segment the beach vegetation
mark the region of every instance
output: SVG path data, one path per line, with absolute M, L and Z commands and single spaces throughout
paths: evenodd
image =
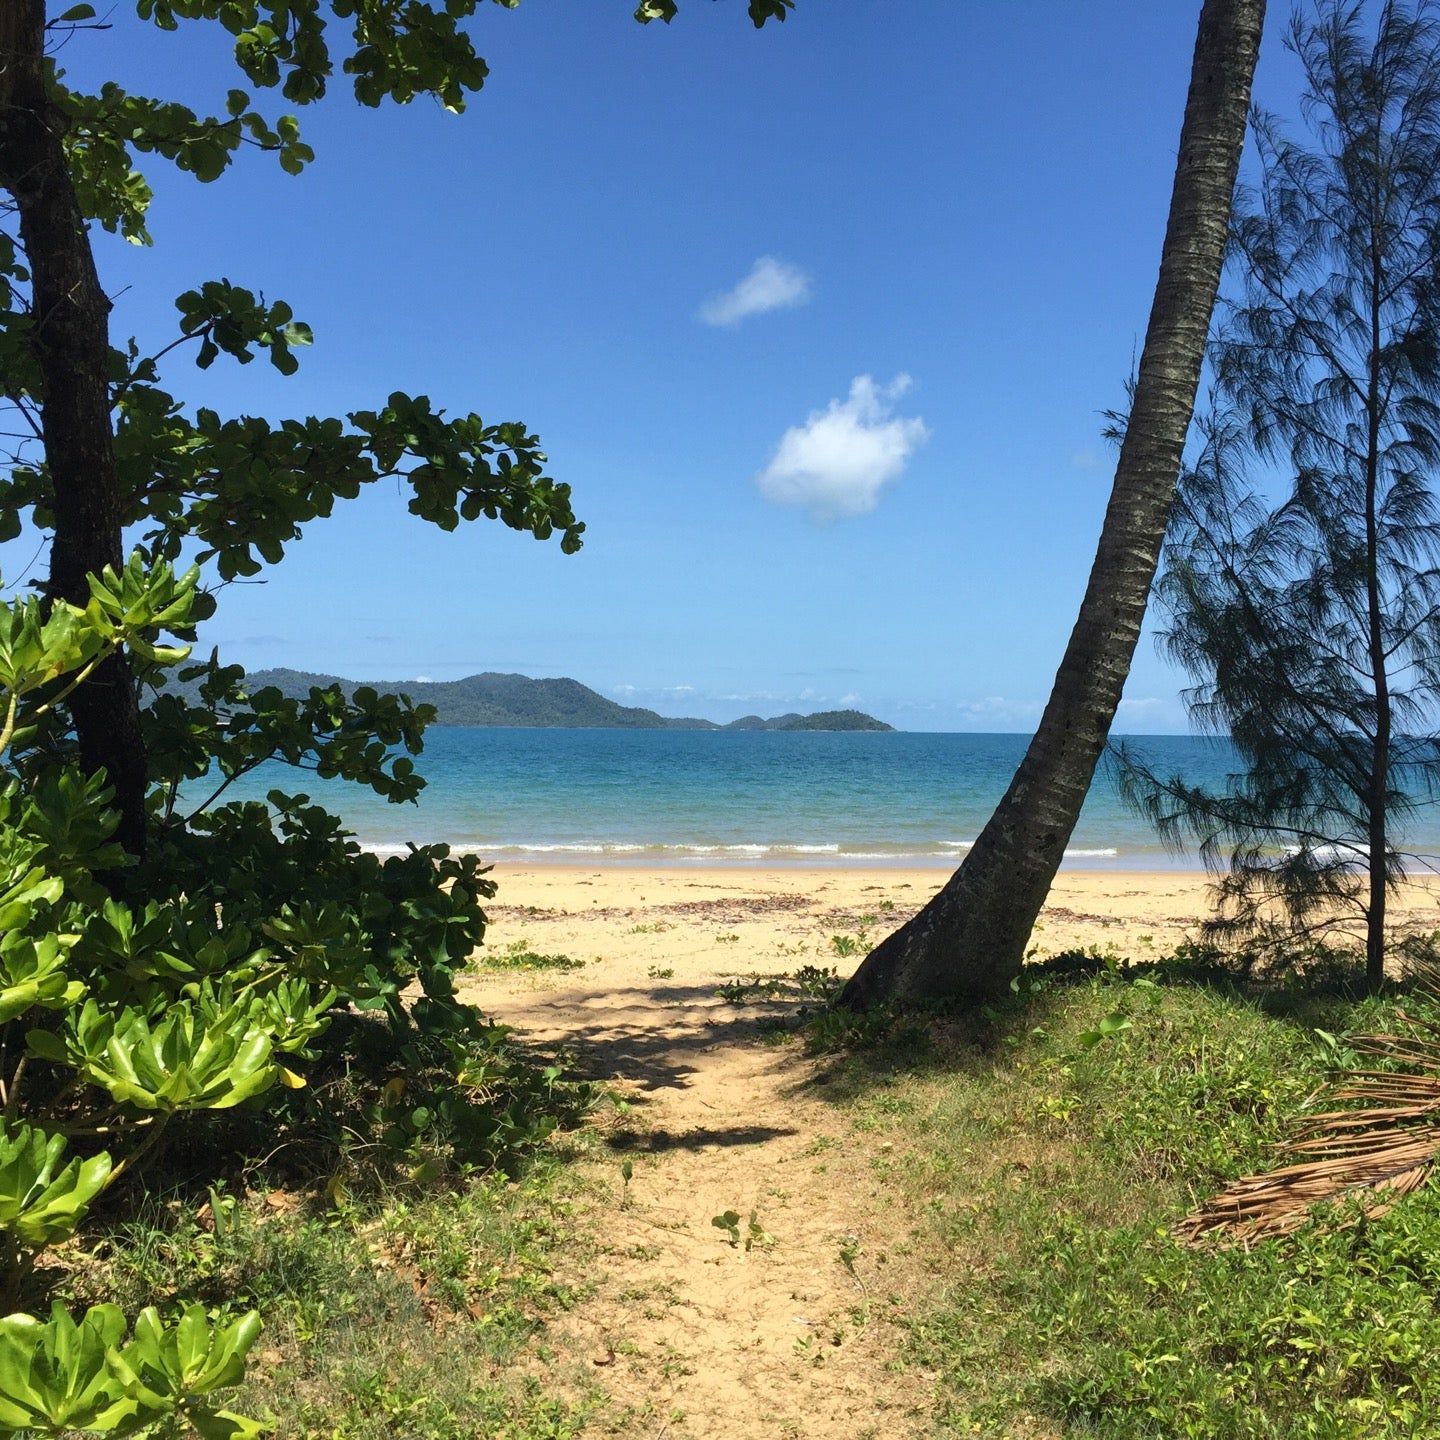
M 522 938 L 499 950 L 483 950 L 477 957 L 478 963 L 488 969 L 497 970 L 542 971 L 573 971 L 583 968 L 586 962 L 563 953 L 538 953 Z
M 30 762 L 28 749 L 61 700 L 123 644 L 151 667 L 181 663 L 185 648 L 155 643 L 157 628 L 186 629 L 196 594 L 196 572 L 178 576 L 164 563 L 97 578 L 86 608 L 29 598 L 0 608 L 0 677 L 13 772 L 0 790 L 0 1282 L 8 1314 L 0 1323 L 0 1434 L 132 1433 L 175 1421 L 208 1437 L 258 1435 L 262 1418 L 230 1406 L 261 1333 L 262 1315 L 243 1286 L 190 1285 L 178 1258 L 169 1282 L 138 1298 L 102 1260 L 160 1185 L 173 1184 L 181 1211 L 205 1208 L 215 1247 L 242 1245 L 249 1220 L 240 1192 L 282 1179 L 342 1210 L 352 1188 L 387 1195 L 447 1180 L 473 1203 L 491 1191 L 473 1177 L 514 1167 L 592 1097 L 510 1051 L 504 1033 L 455 1000 L 450 981 L 472 944 L 465 899 L 415 906 L 398 922 L 387 898 L 407 893 L 376 859 L 355 867 L 375 886 L 370 904 L 340 915 L 297 885 L 277 904 L 252 870 L 250 892 L 211 888 L 192 870 L 164 897 L 126 904 L 105 887 L 117 858 L 109 790 L 73 766 Z M 428 940 L 420 963 L 377 954 L 374 941 L 399 933 Z M 344 1244 L 364 1250 L 353 1230 Z
M 932 1292 L 904 1303 L 905 1362 L 937 1377 L 938 1422 L 947 1433 L 1282 1437 L 1396 1437 L 1430 1433 L 1440 1338 L 1435 1269 L 1440 1250 L 1440 1192 L 1422 1188 L 1382 1214 L 1338 1228 L 1325 1213 L 1283 1238 L 1244 1246 L 1190 1245 L 1180 1227 L 1197 1198 L 1264 1164 L 1311 1106 L 1335 1063 L 1356 1063 L 1347 1035 L 1397 1027 L 1396 1001 L 1317 995 L 1301 983 L 1246 984 L 1218 975 L 1198 979 L 1184 957 L 1167 975 L 1165 959 L 1138 967 L 1028 966 L 1026 983 L 984 1015 L 936 1015 L 922 1027 L 835 1056 L 817 1086 L 855 1125 L 876 1176 L 913 1217 L 912 1257 L 939 1277 Z M 1435 1019 L 1434 1001 L 1417 992 L 1401 1002 L 1416 1018 Z M 1131 1021 L 1096 1044 L 1086 1041 L 1117 1013 Z
M 729 980 L 716 987 L 716 997 L 733 1004 L 740 1005 L 751 1004 L 757 1001 L 775 999 L 791 992 L 787 974 L 779 973 L 765 975 L 755 971 L 748 977 Z
M 835 968 L 805 964 L 792 971 L 767 973 L 754 972 L 749 976 L 724 982 L 715 990 L 718 997 L 734 1004 L 749 1004 L 761 1000 L 786 1000 L 829 1004 L 839 992 L 842 982 Z
M 1021 966 L 1033 927 L 1064 855 L 1107 741 L 1140 633 L 1181 467 L 1228 238 L 1230 215 L 1265 13 L 1265 0 L 1203 0 L 1166 232 L 1126 430 L 1093 567 L 1049 700 L 1014 779 L 951 881 L 914 917 L 875 947 L 847 983 L 844 1002 L 859 1009 L 889 1000 L 985 1002 L 1003 994 Z
M 213 115 L 106 83 L 93 93 L 73 88 L 55 54 L 107 25 L 93 6 L 17 0 L 0 8 L 0 385 L 11 420 L 0 479 L 0 540 L 30 539 L 49 560 L 37 594 L 0 603 L 0 1292 L 0 1434 L 188 1432 L 240 1440 L 285 1406 L 284 1433 L 338 1435 L 571 1434 L 568 1408 L 520 1386 L 476 1387 L 476 1364 L 441 1366 L 433 1343 L 374 1332 L 410 1281 L 373 1282 L 350 1191 L 395 1196 L 418 1184 L 463 1198 L 409 1241 L 419 1290 L 472 1297 L 477 1327 L 491 1289 L 502 1298 L 491 1331 L 515 1333 L 509 1282 L 489 1284 L 499 1235 L 476 1217 L 504 1211 L 489 1177 L 520 1166 L 589 1095 L 518 1055 L 455 991 L 455 978 L 483 937 L 492 882 L 475 859 L 434 844 L 383 859 L 365 852 L 295 779 L 345 779 L 399 804 L 420 793 L 414 761 L 433 711 L 368 687 L 315 686 L 293 697 L 191 647 L 228 586 L 277 565 L 307 527 L 383 481 L 397 485 L 415 519 L 448 530 L 485 518 L 575 552 L 584 528 L 528 425 L 440 411 L 426 396 L 395 391 L 336 416 L 259 417 L 190 406 L 170 388 L 177 366 L 262 363 L 289 377 L 314 336 L 290 305 L 225 279 L 204 279 L 179 295 L 168 332 L 115 338 L 91 240 L 98 229 L 147 245 L 153 193 L 141 164 L 167 165 L 205 184 L 253 150 L 298 175 L 314 157 L 290 108 L 321 102 L 338 74 L 362 106 L 427 97 L 457 113 L 489 73 L 462 24 L 481 3 L 136 2 L 134 24 L 211 26 L 232 48 L 236 80 Z M 253 1367 L 264 1308 L 303 1369 L 308 1342 L 333 1322 L 357 1365 L 306 1413 L 303 1384 L 255 1395 Z M 182 1214 L 204 1187 L 211 1237 L 169 1246 L 146 1285 L 128 1286 L 116 1234 L 172 1183 Z M 288 1236 L 247 1220 L 250 1193 L 290 1194 L 335 1213 Z M 254 1285 L 221 1283 L 185 1262 L 200 1253 L 218 1272 L 283 1252 L 283 1264 Z M 292 767 L 262 803 L 231 800 L 233 782 L 272 761 Z M 305 1277 L 292 1309 L 277 1293 L 287 1270 Z M 757 25 L 787 8 L 778 0 L 753 10 Z M 411 1356 L 422 1373 L 418 1388 L 400 1372 Z
M 723 1231 L 727 1237 L 727 1243 L 733 1248 L 742 1248 L 746 1254 L 758 1247 L 763 1249 L 775 1243 L 775 1237 L 766 1230 L 760 1221 L 758 1209 L 751 1209 L 742 1229 L 742 1218 L 740 1212 L 731 1209 L 713 1217 L 711 1222 L 712 1226 Z
M 1233 224 L 1233 286 L 1213 348 L 1215 400 L 1201 427 L 1204 447 L 1181 483 L 1157 596 L 1165 619 L 1161 646 L 1193 679 L 1186 706 L 1200 729 L 1229 736 L 1241 766 L 1222 789 L 1191 784 L 1144 764 L 1141 746 L 1119 753 L 1123 790 L 1173 844 L 1195 843 L 1216 879 L 1216 909 L 1205 934 L 1283 949 L 1295 941 L 1364 932 L 1367 984 L 1378 987 L 1385 976 L 1388 898 L 1405 873 L 1423 862 L 1405 854 L 1405 823 L 1436 796 L 1440 748 L 1432 730 L 1440 683 L 1440 518 L 1432 489 L 1440 461 L 1440 60 L 1440 28 L 1432 9 L 1383 4 L 1372 22 L 1351 6 L 1324 5 L 1319 20 L 1298 16 L 1288 38 L 1305 71 L 1304 133 L 1295 138 L 1270 114 L 1255 119 L 1258 181 L 1243 194 Z

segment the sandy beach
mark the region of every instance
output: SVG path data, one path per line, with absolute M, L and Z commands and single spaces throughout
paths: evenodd
M 699 982 L 718 975 L 790 970 L 803 963 L 833 964 L 845 974 L 866 948 L 922 907 L 949 877 L 941 870 L 819 868 L 809 869 L 570 867 L 500 865 L 493 872 L 501 888 L 490 907 L 489 949 L 498 951 L 519 943 L 542 952 L 561 952 L 590 965 L 603 964 L 606 983 L 644 982 L 657 967 Z M 1078 947 L 1110 949 L 1132 957 L 1164 953 L 1194 931 L 1208 912 L 1206 875 L 1183 871 L 1064 871 L 1058 877 L 1031 941 L 1036 958 Z M 1395 922 L 1428 929 L 1440 928 L 1440 879 L 1412 881 L 1395 906 Z
M 824 1067 L 797 1046 L 766 1043 L 761 1022 L 794 1006 L 757 985 L 721 994 L 724 981 L 793 972 L 805 964 L 852 970 L 868 946 L 920 907 L 948 877 L 942 870 L 500 867 L 486 950 L 462 983 L 462 993 L 571 1073 L 599 1081 L 629 1109 L 597 1118 L 604 1143 L 585 1168 L 597 1238 L 563 1276 L 585 1300 L 552 1322 L 546 1337 L 583 1374 L 600 1375 L 628 1433 L 755 1440 L 801 1434 L 821 1440 L 928 1435 L 930 1375 L 898 1364 L 906 1333 L 882 1304 L 855 1327 L 856 1302 L 871 1293 L 926 1295 L 937 1278 L 907 1261 L 890 1181 L 843 1109 L 824 1099 Z M 1084 945 L 1131 955 L 1163 954 L 1206 914 L 1206 877 L 1186 872 L 1066 871 L 1057 881 L 1032 942 L 1036 957 Z M 727 1248 L 710 1218 L 728 1210 L 758 1217 L 779 1240 L 748 1253 Z M 1440 887 L 1416 884 L 1398 908 L 1417 925 L 1440 927 Z M 867 1258 L 858 1275 L 835 1262 L 843 1245 Z

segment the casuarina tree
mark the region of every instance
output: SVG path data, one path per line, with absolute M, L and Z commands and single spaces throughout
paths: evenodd
M 873 950 L 842 992 L 843 1003 L 862 1008 L 884 1000 L 978 1000 L 1003 991 L 1018 970 L 1036 918 L 1049 890 L 1103 751 L 1132 660 L 1162 547 L 1197 392 L 1222 265 L 1265 7 L 1264 0 L 1203 0 L 1159 275 L 1138 369 L 1131 411 L 1095 560 L 1077 619 L 1041 721 L 1009 788 L 955 875 L 922 911 Z
M 1233 300 L 1215 346 L 1216 402 L 1199 462 L 1184 479 L 1158 595 L 1169 622 L 1161 643 L 1195 680 L 1188 707 L 1200 727 L 1231 736 L 1243 764 L 1227 785 L 1214 789 L 1159 775 L 1131 755 L 1122 768 L 1127 792 L 1171 839 L 1193 839 L 1219 875 L 1213 933 L 1276 940 L 1364 923 L 1368 984 L 1378 986 L 1384 975 L 1387 893 L 1405 871 L 1404 820 L 1436 793 L 1440 762 L 1434 730 L 1440 687 L 1440 521 L 1432 486 L 1440 464 L 1440 29 L 1433 6 L 1382 5 L 1371 31 L 1360 8 L 1330 4 L 1316 20 L 1296 20 L 1288 39 L 1304 67 L 1306 133 L 1292 140 L 1271 116 L 1256 119 L 1260 182 L 1236 209 Z

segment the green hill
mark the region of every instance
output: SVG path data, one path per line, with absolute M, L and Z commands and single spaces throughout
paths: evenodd
M 452 681 L 352 681 L 339 676 L 281 668 L 252 671 L 247 678 L 252 690 L 273 686 L 289 697 L 304 697 L 312 687 L 338 684 L 348 692 L 364 682 L 381 691 L 404 693 L 417 702 L 435 706 L 439 725 L 509 726 L 557 728 L 841 730 L 890 731 L 893 727 L 855 710 L 829 711 L 811 715 L 788 714 L 768 719 L 752 715 L 723 726 L 705 719 L 663 716 L 650 709 L 620 705 L 571 678 L 535 679 L 521 675 L 487 672 Z
M 863 712 L 853 709 L 844 709 L 818 712 L 810 714 L 784 717 L 789 723 L 781 725 L 771 721 L 767 728 L 793 730 L 822 731 L 893 731 L 893 727 Z
M 748 715 L 720 727 L 726 729 L 783 731 L 792 730 L 827 731 L 890 731 L 895 728 L 859 710 L 848 709 L 819 712 L 808 715 L 789 713 L 767 719 L 754 715 Z

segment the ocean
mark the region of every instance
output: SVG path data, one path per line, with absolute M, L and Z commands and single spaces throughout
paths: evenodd
M 884 865 L 953 868 L 983 826 L 1024 752 L 1028 736 L 1009 734 L 863 733 L 433 727 L 417 767 L 430 783 L 416 805 L 390 805 L 358 787 L 270 764 L 231 788 L 231 795 L 259 799 L 273 786 L 303 791 L 342 815 L 364 845 L 381 852 L 440 840 L 496 861 L 708 865 Z M 1167 852 L 1147 823 L 1122 805 L 1107 765 L 1102 765 L 1066 854 L 1065 866 L 1080 869 L 1197 868 L 1196 856 Z M 1227 741 L 1187 736 L 1145 736 L 1128 742 L 1163 773 L 1219 784 L 1236 763 Z M 1440 851 L 1440 826 L 1432 816 L 1410 841 L 1427 852 Z

